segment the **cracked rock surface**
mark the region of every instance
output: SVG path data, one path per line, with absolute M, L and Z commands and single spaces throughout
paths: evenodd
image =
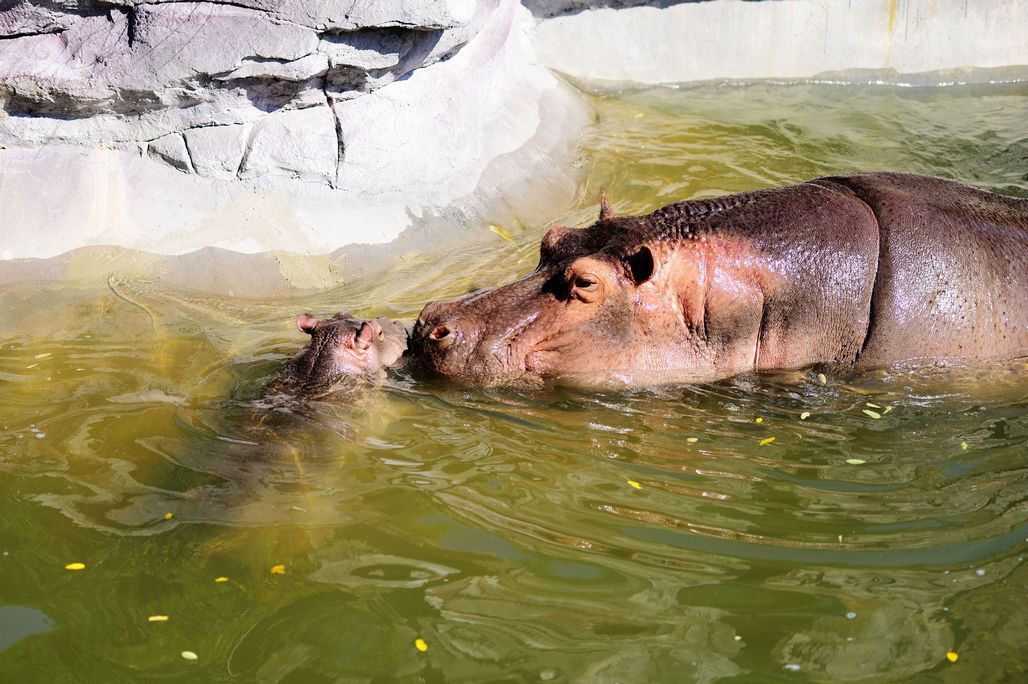
M 83 247 L 110 245 L 172 256 L 212 246 L 247 253 L 282 251 L 323 255 L 348 245 L 388 243 L 409 228 L 463 229 L 486 222 L 542 215 L 572 194 L 571 183 L 544 175 L 569 166 L 573 138 L 591 115 L 583 98 L 537 62 L 530 36 L 536 21 L 517 0 L 0 0 L 0 202 L 5 218 L 0 260 L 50 257 Z
M 19 0 L 0 3 L 0 101 L 7 116 L 0 121 L 0 140 L 7 144 L 54 142 L 138 146 L 140 153 L 182 172 L 224 179 L 231 159 L 240 162 L 234 170 L 239 179 L 278 175 L 334 186 L 344 141 L 338 139 L 332 103 L 362 96 L 455 54 L 477 33 L 489 4 L 469 1 L 351 0 L 207 0 L 200 2 L 169 0 Z M 252 125 L 242 156 L 238 153 L 239 135 L 201 133 L 205 128 Z M 189 138 L 204 138 L 203 142 L 187 149 Z

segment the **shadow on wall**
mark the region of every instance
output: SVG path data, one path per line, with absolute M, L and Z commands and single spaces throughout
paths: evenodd
M 522 0 L 522 4 L 528 8 L 536 17 L 547 18 L 577 13 L 592 9 L 606 8 L 619 9 L 646 6 L 656 8 L 664 8 L 679 4 L 703 2 L 708 2 L 714 0 Z

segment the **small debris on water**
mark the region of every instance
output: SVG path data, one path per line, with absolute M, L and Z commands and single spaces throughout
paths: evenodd
M 878 412 L 868 409 L 864 409 L 862 412 L 866 415 L 875 420 L 879 420 L 882 416 Z
M 414 644 L 416 649 L 420 652 L 426 652 L 429 648 L 427 642 L 423 639 L 419 637 L 415 640 Z
M 147 618 L 149 622 L 153 623 L 160 622 L 166 622 L 169 620 L 169 616 L 165 615 L 151 615 Z
M 198 659 L 198 655 L 194 652 L 190 651 L 182 651 L 180 655 L 184 659 L 191 661 L 194 661 Z
M 168 512 L 164 514 L 163 519 L 166 520 L 172 520 L 174 516 L 172 512 Z
M 870 408 L 877 409 L 881 408 L 882 407 L 874 403 L 868 402 L 866 402 L 865 405 Z
M 852 611 L 846 613 L 846 617 L 848 620 L 852 620 L 856 619 L 857 615 L 857 613 Z
M 627 480 L 627 483 L 632 487 L 636 489 L 641 489 L 642 485 L 638 482 L 633 480 Z
M 968 450 L 969 446 L 967 442 L 966 441 L 962 441 L 960 445 L 962 450 Z
M 843 541 L 843 535 L 841 534 L 840 533 L 837 537 L 839 543 L 842 543 Z
M 774 437 L 769 437 L 761 440 L 760 440 L 759 444 L 760 446 L 764 446 L 770 444 L 776 440 L 776 438 Z
M 35 436 L 37 439 L 41 439 L 45 438 L 46 434 L 42 432 L 39 432 L 35 434 Z
M 516 242 L 509 232 L 508 232 L 501 227 L 494 224 L 490 224 L 489 229 L 494 233 L 503 239 L 513 244 L 516 244 Z
M 892 407 L 890 406 L 888 407 L 886 407 L 882 413 L 883 415 L 887 414 L 892 411 Z
M 696 437 L 688 437 L 687 439 L 686 437 L 686 442 L 690 443 L 694 443 L 698 442 L 698 438 Z
M 800 414 L 800 420 L 805 420 L 810 417 L 811 413 L 809 411 L 805 411 Z
M 73 571 L 77 571 L 82 570 L 86 568 L 86 564 L 79 562 L 72 562 L 64 566 L 66 570 Z
M 862 459 L 854 458 L 849 458 L 851 459 L 846 459 L 846 463 L 852 465 L 861 465 L 866 463 L 866 461 Z
M 980 568 L 975 571 L 976 576 L 983 577 L 986 575 L 986 571 Z
M 735 641 L 740 641 L 742 640 L 742 636 L 740 635 L 735 635 L 734 638 Z
M 755 420 L 755 423 L 759 423 L 758 424 L 763 422 L 763 418 L 758 416 Z
M 798 672 L 801 668 L 800 664 L 796 663 L 787 663 L 783 668 L 787 670 L 793 672 Z
M 229 578 L 225 576 L 219 576 L 214 579 L 215 584 L 216 583 L 223 583 L 228 582 Z
M 274 566 L 270 569 L 271 574 L 280 575 L 285 575 L 285 565 L 280 564 Z
M 822 385 L 826 385 L 827 383 L 827 378 L 825 374 L 820 372 L 817 376 L 818 380 Z M 798 670 L 798 665 L 797 668 Z
M 955 652 L 951 651 L 946 653 L 946 657 L 949 662 L 954 663 L 958 661 L 959 655 Z

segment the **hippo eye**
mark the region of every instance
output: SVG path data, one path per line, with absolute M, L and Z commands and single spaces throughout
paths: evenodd
M 586 290 L 595 289 L 599 282 L 593 277 L 589 275 L 578 275 L 574 281 L 574 288 L 581 290 Z

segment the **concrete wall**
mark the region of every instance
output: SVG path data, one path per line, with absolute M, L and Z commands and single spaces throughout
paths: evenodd
M 940 72 L 938 81 L 960 80 L 958 69 L 1028 66 L 1028 3 L 1024 0 L 780 0 L 768 1 L 714 0 L 674 4 L 661 9 L 651 7 L 601 8 L 543 20 L 535 32 L 535 45 L 542 61 L 552 69 L 575 80 L 599 80 L 653 84 L 726 79 L 792 79 L 822 76 L 860 80 L 898 80 L 895 75 Z M 1008 72 L 1024 78 L 1024 70 Z

